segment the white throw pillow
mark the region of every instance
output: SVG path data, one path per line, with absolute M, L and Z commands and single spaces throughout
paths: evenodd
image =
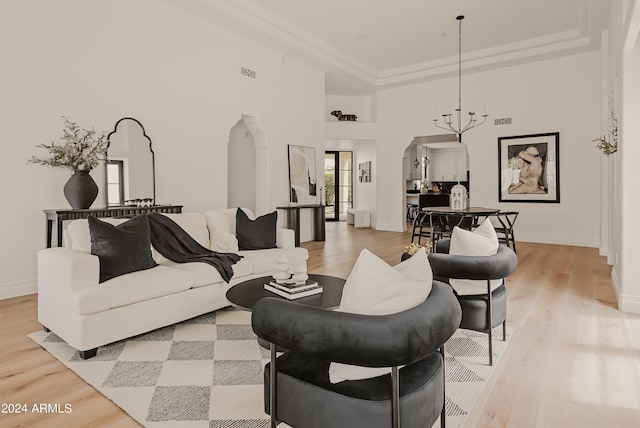
M 395 268 L 389 265 L 367 249 L 363 249 L 345 283 L 341 301 L 338 311 L 370 315 L 383 315 L 395 313 L 408 309 L 424 301 L 431 291 L 433 276 L 426 252 L 422 251 L 400 264 Z
M 211 250 L 218 252 L 228 252 L 237 253 L 239 250 L 238 241 L 235 235 L 230 233 L 226 233 L 218 236 L 216 241 L 212 242 Z
M 344 285 L 342 299 L 338 311 L 370 315 L 384 315 L 400 312 L 422 303 L 428 296 L 431 291 L 433 276 L 426 251 L 422 250 L 403 262 L 393 267 L 364 248 L 361 253 Z M 363 367 L 331 362 L 329 369 L 329 378 L 331 383 L 375 377 L 390 373 L 391 368 L 377 368 Z
M 496 254 L 499 247 L 499 243 L 497 235 L 489 219 L 486 219 L 479 227 L 472 231 L 467 230 L 455 227 L 452 233 L 450 244 L 449 255 L 474 256 L 488 256 Z M 487 289 L 486 280 L 449 279 L 450 284 L 458 295 L 473 295 L 486 293 Z M 501 285 L 502 280 L 491 280 L 491 290 L 494 290 Z
M 227 209 L 215 209 L 207 211 L 204 213 L 207 223 L 211 243 L 217 242 L 220 236 L 227 234 L 236 234 L 236 214 L 237 208 L 231 208 Z M 250 219 L 256 218 L 249 208 L 242 208 Z
M 451 237 L 449 254 L 455 255 L 476 256 L 486 256 L 496 254 L 499 247 L 499 243 L 497 235 L 489 219 L 485 219 L 481 225 L 472 231 L 462 229 L 455 226 Z

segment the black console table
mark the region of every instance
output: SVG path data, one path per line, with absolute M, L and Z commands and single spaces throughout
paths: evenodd
M 171 213 L 181 213 L 182 209 L 182 205 L 155 205 L 146 207 L 125 206 L 101 208 L 79 209 L 50 209 L 44 210 L 46 219 L 47 234 L 46 239 L 48 248 L 52 247 L 52 235 L 54 222 L 56 222 L 57 240 L 57 247 L 62 246 L 63 232 L 63 221 L 68 220 L 83 219 L 90 216 L 102 218 L 107 217 L 116 217 L 125 218 L 135 216 L 139 214 L 152 212 Z
M 295 230 L 295 246 L 300 246 L 300 209 L 313 209 L 314 241 L 325 241 L 325 205 L 313 204 L 309 205 L 281 206 L 276 208 L 280 210 L 285 210 L 287 216 L 286 218 L 287 228 Z

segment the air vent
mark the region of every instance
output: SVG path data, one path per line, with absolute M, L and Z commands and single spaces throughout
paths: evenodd
M 512 122 L 512 118 L 510 117 L 508 118 L 498 118 L 494 120 L 494 125 L 504 125 L 511 124 Z

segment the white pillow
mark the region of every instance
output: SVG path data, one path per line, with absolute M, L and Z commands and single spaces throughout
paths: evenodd
M 236 214 L 237 208 L 231 208 L 227 209 L 215 209 L 207 211 L 204 213 L 207 223 L 211 243 L 218 241 L 221 235 L 230 234 L 236 235 Z M 254 214 L 247 208 L 242 208 L 250 219 L 255 219 Z
M 450 244 L 450 249 L 449 254 L 455 255 L 476 256 L 486 256 L 496 254 L 499 247 L 499 243 L 497 235 L 489 219 L 485 219 L 481 225 L 472 231 L 455 227 L 452 233 Z
M 370 315 L 383 315 L 400 312 L 422 303 L 428 296 L 432 287 L 433 276 L 426 252 L 422 249 L 404 262 L 392 267 L 369 251 L 364 249 L 361 253 L 344 285 L 342 298 L 339 311 Z M 329 378 L 331 383 L 375 377 L 390 373 L 391 368 L 373 368 L 356 366 L 331 362 L 329 369 Z
M 449 255 L 476 256 L 488 256 L 496 254 L 499 247 L 499 243 L 497 235 L 489 219 L 486 219 L 479 227 L 472 231 L 467 230 L 455 227 L 452 233 L 450 244 Z M 449 279 L 450 284 L 458 295 L 473 295 L 486 293 L 487 289 L 486 280 Z M 491 290 L 494 290 L 502 284 L 502 280 L 491 280 Z
M 216 241 L 212 242 L 211 250 L 218 252 L 229 253 L 237 253 L 239 250 L 238 241 L 235 235 L 230 233 L 226 233 L 218 236 Z
M 341 300 L 339 311 L 370 315 L 383 315 L 395 313 L 411 308 L 424 301 L 431 291 L 433 277 L 430 265 L 425 251 L 420 251 L 415 255 L 394 268 L 368 250 L 363 249 L 345 283 Z

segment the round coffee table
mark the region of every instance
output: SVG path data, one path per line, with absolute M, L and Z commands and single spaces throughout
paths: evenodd
M 272 280 L 271 276 L 263 277 L 252 279 L 239 283 L 233 286 L 227 291 L 226 296 L 231 305 L 239 309 L 251 311 L 255 303 L 259 300 L 266 297 L 273 297 L 286 299 L 269 291 L 264 289 L 264 284 Z M 339 306 L 345 281 L 344 279 L 326 275 L 313 274 L 309 274 L 309 279 L 318 282 L 323 288 L 323 292 L 318 294 L 293 300 L 296 303 L 328 309 L 333 309 Z

